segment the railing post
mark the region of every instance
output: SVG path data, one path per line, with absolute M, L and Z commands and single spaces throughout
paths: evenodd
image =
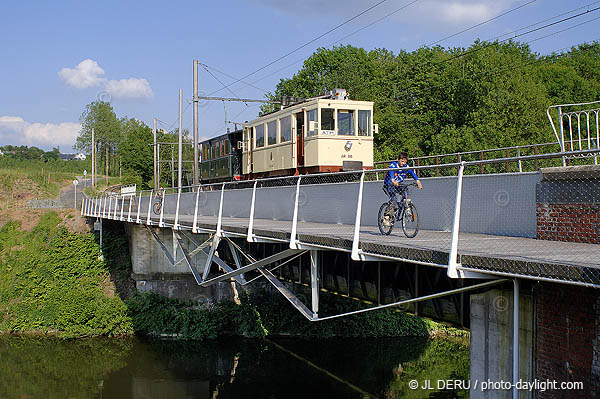
M 536 157 L 535 162 L 535 170 L 538 171 L 539 167 L 538 159 Z M 535 147 L 535 155 L 538 155 L 539 153 L 539 149 L 537 145 Z M 564 162 L 564 156 L 563 158 L 563 164 Z
M 484 165 L 482 162 L 480 165 L 480 174 L 484 174 Z M 481 151 L 480 156 L 480 160 L 483 161 L 484 159 L 484 153 L 485 152 Z
M 290 238 L 290 249 L 298 249 L 297 240 L 296 241 L 297 227 L 298 210 L 299 200 L 299 192 L 301 179 L 301 175 L 299 175 L 296 187 L 294 210 L 293 216 L 292 227 Z
M 179 213 L 180 201 L 181 191 L 181 187 L 179 187 L 178 190 L 177 198 L 176 209 L 175 220 L 173 229 L 176 230 L 180 229 L 179 228 L 179 222 L 178 224 L 179 218 Z
M 436 165 L 439 165 L 439 156 L 436 155 Z M 436 177 L 439 177 L 439 168 L 440 167 L 436 168 Z
M 147 212 L 147 218 L 146 223 L 147 225 L 151 225 L 151 217 L 153 194 L 154 190 L 152 189 L 150 192 L 150 194 Z
M 458 278 L 459 274 L 457 269 L 459 265 L 457 261 L 459 232 L 462 195 L 462 188 L 464 169 L 464 162 L 461 162 L 459 168 L 456 193 L 454 218 L 453 222 L 451 244 L 447 274 L 451 278 Z
M 164 214 L 164 209 L 166 193 L 166 189 L 162 191 L 161 200 L 161 206 L 159 220 L 158 226 L 160 227 L 164 227 L 164 221 L 163 223 Z
M 111 219 L 112 202 L 112 196 L 109 196 L 109 204 L 107 216 L 108 219 Z
M 360 260 L 359 249 L 360 227 L 361 223 L 363 194 L 365 171 L 363 171 L 361 175 L 359 186 L 359 191 L 357 201 L 357 209 L 355 217 L 355 221 L 353 241 L 352 247 L 351 258 L 356 261 Z
M 135 197 L 136 196 L 129 196 L 129 203 L 127 219 L 128 222 L 131 222 L 131 215 L 132 203 Z
M 522 171 L 522 162 L 520 158 L 521 156 L 520 148 L 518 146 L 517 148 L 517 156 L 519 157 L 518 164 L 519 168 L 519 172 L 522 173 L 523 169 Z
M 105 193 L 104 197 L 102 213 L 102 217 L 106 217 L 107 213 L 106 215 L 106 204 L 108 197 Z
M 84 214 L 84 208 L 86 204 L 86 198 L 84 197 L 82 201 L 81 210 L 80 209 L 81 215 L 79 216 L 83 216 Z
M 197 224 L 199 197 L 200 191 L 200 187 L 197 187 L 195 203 L 194 214 L 192 231 L 193 233 L 197 233 Z
M 250 242 L 254 242 L 253 226 L 254 222 L 255 202 L 257 184 L 257 180 L 254 181 L 254 182 L 252 194 L 250 211 L 247 237 L 247 241 Z
M 119 220 L 122 221 L 123 221 L 124 205 L 124 198 L 125 197 L 121 196 L 121 204 L 120 215 Z
M 117 220 L 117 210 L 119 197 L 115 196 L 115 205 L 113 213 L 113 220 Z
M 509 173 L 510 171 L 510 165 L 508 159 L 506 162 L 506 173 Z M 508 148 L 506 151 L 506 157 L 508 158 L 510 157 L 510 153 Z
M 218 216 L 216 231 L 216 236 L 218 237 L 222 237 L 222 230 L 221 232 L 222 219 L 223 202 L 224 194 L 224 188 L 226 183 L 223 183 L 222 186 L 221 192 L 219 209 Z
M 141 207 L 142 193 L 144 191 L 140 191 L 140 195 L 139 195 L 137 211 L 136 218 L 136 223 L 139 224 L 141 223 L 140 216 Z

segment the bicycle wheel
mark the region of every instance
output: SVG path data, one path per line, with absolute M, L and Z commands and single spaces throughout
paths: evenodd
M 386 202 L 381 205 L 378 214 L 378 226 L 381 234 L 388 235 L 392 232 L 393 226 L 395 222 L 395 208 L 394 204 L 390 202 Z
M 417 234 L 419 230 L 419 217 L 417 209 L 415 205 L 412 202 L 408 204 L 408 206 L 403 208 L 401 218 L 402 228 L 406 237 L 410 238 L 414 238 Z
M 161 210 L 161 205 L 162 205 L 160 200 L 156 200 L 153 205 L 152 209 L 153 209 L 154 214 L 159 215 Z

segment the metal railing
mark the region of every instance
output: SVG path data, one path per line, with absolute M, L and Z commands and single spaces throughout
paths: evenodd
M 548 107 L 546 113 L 559 144 L 562 152 L 570 151 L 598 149 L 600 141 L 600 128 L 599 117 L 600 107 L 584 109 L 577 109 L 596 104 L 600 104 L 600 100 L 592 102 L 580 103 L 556 105 Z M 557 109 L 557 120 L 559 131 L 557 129 L 551 113 L 553 109 Z M 594 163 L 597 164 L 597 156 L 594 154 Z M 565 160 L 568 155 L 562 159 Z M 566 107 L 567 111 L 563 111 Z
M 589 253 L 598 249 L 594 244 L 577 244 L 580 255 L 571 256 L 572 251 L 558 248 L 564 243 L 536 239 L 536 185 L 540 180 L 540 173 L 493 173 L 481 175 L 467 175 L 469 169 L 477 171 L 483 166 L 521 162 L 524 171 L 548 160 L 553 162 L 567 156 L 598 156 L 599 149 L 585 150 L 461 162 L 413 167 L 420 174 L 437 169 L 453 172 L 441 177 L 423 178 L 424 190 L 413 192 L 413 200 L 421 214 L 421 231 L 414 240 L 398 235 L 382 236 L 377 229 L 377 208 L 388 199 L 381 190 L 382 180 L 389 169 L 369 170 L 282 177 L 155 190 L 141 191 L 130 197 L 106 194 L 96 198 L 83 200 L 81 215 L 105 218 L 199 233 L 213 233 L 218 237 L 228 236 L 245 238 L 249 242 L 269 241 L 288 244 L 291 249 L 330 249 L 348 252 L 355 261 L 396 260 L 447 268 L 448 276 L 456 278 L 480 277 L 484 274 L 512 275 L 589 286 L 600 287 L 600 275 L 595 271 L 600 264 L 596 256 Z M 596 190 L 599 178 L 591 173 L 583 182 Z M 566 185 L 565 195 L 573 195 Z

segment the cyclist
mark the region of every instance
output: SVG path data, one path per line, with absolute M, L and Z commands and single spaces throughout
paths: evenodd
M 401 184 L 409 174 L 416 182 L 418 188 L 422 190 L 422 184 L 419 179 L 414 170 L 408 168 L 408 154 L 405 152 L 401 152 L 398 157 L 398 161 L 391 162 L 389 166 L 390 169 L 402 169 L 400 170 L 391 170 L 387 172 L 384 181 L 384 190 L 391 200 L 393 200 L 400 206 L 398 195 L 402 192 Z

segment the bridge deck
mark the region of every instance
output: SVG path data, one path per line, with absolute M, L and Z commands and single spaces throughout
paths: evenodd
M 458 252 L 463 268 L 499 274 L 513 274 L 544 279 L 557 279 L 571 281 L 587 281 L 591 283 L 600 280 L 600 267 L 598 253 L 598 245 L 592 244 L 549 241 L 528 238 L 465 233 L 460 233 Z M 362 226 L 360 230 L 360 248 L 364 253 L 373 255 L 409 261 L 423 262 L 444 267 L 448 262 L 451 237 L 451 232 L 421 230 L 415 238 L 406 238 L 399 227 L 388 236 L 381 235 L 376 226 Z M 301 243 L 329 248 L 336 250 L 351 251 L 354 227 L 350 225 L 307 222 L 298 221 L 297 238 Z M 277 241 L 289 242 L 291 233 L 291 221 L 255 219 L 253 232 L 256 236 Z M 248 228 L 248 219 L 223 217 L 222 222 L 222 231 L 247 236 Z M 217 217 L 198 217 L 198 228 L 210 231 L 216 231 Z M 179 221 L 180 225 L 191 229 L 194 217 L 182 214 Z M 165 224 L 173 225 L 174 215 L 163 215 Z M 158 218 L 152 217 L 153 222 L 158 222 Z

